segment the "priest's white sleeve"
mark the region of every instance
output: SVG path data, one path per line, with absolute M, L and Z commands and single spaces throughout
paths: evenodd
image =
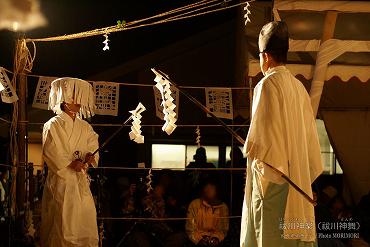
M 87 143 L 88 147 L 87 148 L 90 153 L 92 153 L 98 149 L 99 148 L 98 135 L 93 129 L 91 125 L 88 124 L 88 139 Z M 95 154 L 95 161 L 92 165 L 95 167 L 99 166 L 98 165 L 99 159 L 99 152 Z
M 259 179 L 259 183 L 262 191 L 264 195 L 265 193 L 269 183 L 279 184 L 280 185 L 285 183 L 286 181 L 282 178 L 280 174 L 271 168 L 263 162 L 259 160 L 254 160 L 252 164 L 252 169 L 256 172 Z
M 57 140 L 58 136 L 53 137 L 53 132 L 56 133 L 52 129 L 55 127 L 50 124 L 45 124 L 43 132 L 43 157 L 49 169 L 55 173 L 59 175 L 65 169 L 69 166 L 72 161 L 71 159 L 71 155 L 65 152 L 65 147 Z

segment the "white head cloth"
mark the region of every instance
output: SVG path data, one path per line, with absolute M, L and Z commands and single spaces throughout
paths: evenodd
M 80 79 L 68 77 L 65 77 L 54 80 L 51 84 L 51 88 L 49 98 L 49 109 L 54 111 L 56 114 L 60 114 L 62 111 L 60 107 L 61 103 L 65 102 L 69 103 L 81 104 L 80 112 L 80 116 L 84 118 L 88 118 L 94 115 L 95 105 L 95 94 L 92 85 L 86 81 Z

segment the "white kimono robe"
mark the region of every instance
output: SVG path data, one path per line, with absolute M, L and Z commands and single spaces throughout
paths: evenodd
M 42 203 L 41 244 L 42 247 L 98 247 L 98 235 L 95 204 L 89 187 L 86 175 L 82 172 L 77 172 L 68 167 L 71 162 L 77 158 L 74 155 L 75 151 L 79 151 L 83 160 L 86 153 L 95 151 L 98 147 L 98 136 L 87 122 L 77 117 L 74 121 L 66 113 L 62 113 L 52 118 L 44 125 L 43 136 L 43 157 L 48 167 L 48 174 L 43 194 Z M 95 156 L 95 161 L 98 162 L 98 156 Z
M 312 198 L 311 184 L 321 173 L 323 169 L 321 159 L 320 147 L 314 118 L 309 97 L 302 83 L 298 80 L 283 66 L 277 66 L 267 71 L 265 76 L 257 85 L 254 90 L 251 124 L 244 149 L 248 158 L 247 175 L 241 227 L 240 246 L 245 247 L 301 246 L 301 243 L 314 242 L 316 238 L 314 215 L 314 207 L 304 197 L 291 187 L 273 170 L 264 164 L 269 164 L 287 176 Z

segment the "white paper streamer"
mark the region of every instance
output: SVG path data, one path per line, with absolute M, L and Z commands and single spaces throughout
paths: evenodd
M 153 173 L 152 175 L 152 169 L 149 169 L 149 171 L 147 177 L 146 176 L 147 182 L 146 184 L 147 188 L 147 192 L 148 194 L 153 191 L 152 182 Z
M 246 26 L 248 22 L 251 22 L 250 18 L 249 17 L 249 16 L 251 13 L 250 9 L 249 11 L 250 4 L 251 3 L 247 2 L 245 7 L 244 8 L 245 13 L 244 16 L 245 20 L 245 24 Z
M 162 130 L 166 132 L 169 136 L 176 129 L 177 125 L 175 124 L 177 120 L 177 115 L 175 111 L 176 106 L 177 105 L 173 103 L 174 99 L 172 95 L 171 87 L 169 81 L 168 81 L 159 74 L 152 70 L 156 75 L 155 79 L 153 80 L 158 83 L 155 86 L 159 91 L 161 95 L 162 101 L 163 110 L 164 118 L 165 122 L 162 128 Z
M 42 77 L 44 76 L 40 77 L 39 78 L 36 90 L 33 101 L 32 107 L 41 109 L 48 110 L 49 95 L 50 93 L 51 82 L 57 79 L 57 77 Z
M 105 39 L 102 43 L 104 44 L 103 51 L 109 50 L 109 42 L 110 40 L 108 38 L 108 34 L 105 34 L 103 35 Z
M 160 90 L 155 86 L 153 86 L 154 98 L 155 99 L 156 115 L 159 119 L 164 120 L 163 106 L 162 101 L 162 96 Z M 177 116 L 178 116 L 179 112 L 179 94 L 180 94 L 178 89 L 173 87 L 171 90 L 172 94 L 171 95 L 174 100 L 176 106 L 174 110 L 175 111 Z
M 141 128 L 141 117 L 142 119 L 141 113 L 147 109 L 141 104 L 143 103 L 139 103 L 135 110 L 130 111 L 130 112 L 132 115 L 132 120 L 133 118 L 131 130 L 129 134 L 130 139 L 136 142 L 137 143 L 144 143 L 144 136 L 140 134 L 142 133 Z
M 231 88 L 207 88 L 205 89 L 206 97 L 206 107 L 216 116 L 220 118 L 233 119 L 233 111 L 232 96 L 232 92 Z
M 1 91 L 1 98 L 4 103 L 13 103 L 17 101 L 18 99 L 18 97 L 10 81 L 4 68 L 0 67 L 0 84 L 1 84 L 3 88 Z
M 198 125 L 195 132 L 196 134 L 196 143 L 198 148 L 201 147 L 201 135 L 200 128 Z

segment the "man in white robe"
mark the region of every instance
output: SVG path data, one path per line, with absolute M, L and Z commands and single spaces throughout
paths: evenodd
M 90 98 L 94 96 L 92 86 L 86 81 L 72 78 L 62 78 L 52 82 L 49 103 L 49 107 L 58 114 L 45 123 L 43 133 L 43 156 L 48 168 L 48 174 L 44 189 L 42 201 L 41 247 L 98 247 L 98 235 L 95 204 L 89 186 L 86 171 L 88 165 L 96 166 L 98 159 L 98 155 L 91 155 L 98 147 L 98 136 L 87 122 L 81 119 L 79 115 L 89 116 L 93 114 L 94 100 Z
M 284 174 L 312 198 L 311 183 L 322 173 L 321 155 L 315 121 L 308 94 L 302 83 L 293 76 L 284 65 L 286 61 L 289 44 L 289 34 L 285 22 L 270 22 L 263 27 L 259 36 L 260 64 L 264 77 L 257 85 L 254 90 L 251 124 L 244 149 L 248 157 L 247 172 L 242 218 L 240 242 L 240 247 L 270 247 L 311 246 L 315 245 L 316 235 L 314 213 L 314 206 L 309 201 L 286 182 L 280 175 Z

